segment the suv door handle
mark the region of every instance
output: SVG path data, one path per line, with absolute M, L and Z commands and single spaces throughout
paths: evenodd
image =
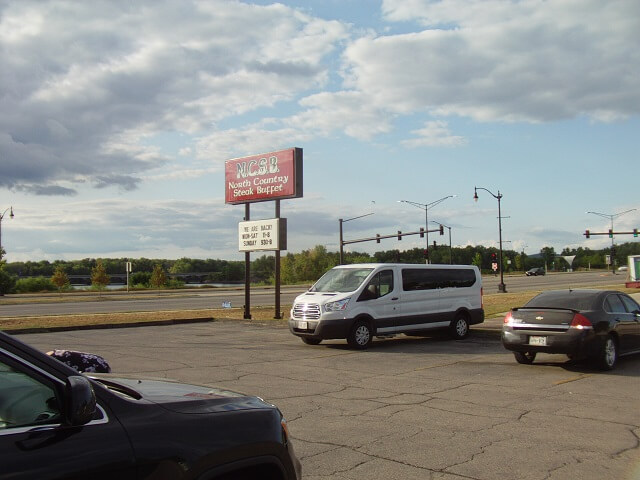
M 394 301 L 399 300 L 399 297 L 392 297 L 391 300 Z

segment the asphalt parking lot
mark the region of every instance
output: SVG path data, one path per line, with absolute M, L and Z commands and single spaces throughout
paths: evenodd
M 116 373 L 151 376 L 222 387 L 260 396 L 278 405 L 287 417 L 306 479 L 374 479 L 493 480 L 640 479 L 640 356 L 622 358 L 615 371 L 602 373 L 586 365 L 569 363 L 564 356 L 542 355 L 533 366 L 520 365 L 502 347 L 496 333 L 474 331 L 466 341 L 451 341 L 445 335 L 422 338 L 403 337 L 374 342 L 372 349 L 362 352 L 347 350 L 345 341 L 332 341 L 308 347 L 282 327 L 228 321 L 195 324 L 29 334 L 18 337 L 43 350 L 55 348 L 77 349 L 104 355 Z

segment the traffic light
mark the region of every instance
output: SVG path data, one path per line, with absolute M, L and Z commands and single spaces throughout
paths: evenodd
M 634 237 L 638 237 L 638 230 L 639 229 L 635 228 L 633 230 L 633 235 Z
M 421 227 L 420 230 L 420 238 L 424 238 L 424 228 Z
M 402 232 L 400 231 L 397 232 L 398 236 L 398 240 L 402 240 Z
M 590 238 L 590 232 L 591 231 L 587 230 L 585 231 L 585 235 L 587 239 Z
M 497 254 L 493 252 L 491 254 L 491 258 L 492 262 L 496 262 L 497 260 Z
M 380 243 L 380 234 L 376 234 L 376 242 L 379 243 Z
M 608 231 L 609 238 L 613 238 L 613 231 L 614 230 L 610 229 Z
M 439 231 L 440 235 L 444 235 L 444 226 L 441 224 L 439 228 Z

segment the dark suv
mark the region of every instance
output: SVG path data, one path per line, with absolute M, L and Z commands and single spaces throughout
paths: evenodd
M 164 381 L 115 378 L 110 376 L 90 377 L 80 374 L 68 366 L 0 331 L 0 478 L 20 479 L 183 479 L 211 480 L 252 479 L 287 480 L 300 478 L 300 464 L 294 453 L 285 422 L 279 409 L 257 397 L 211 388 Z

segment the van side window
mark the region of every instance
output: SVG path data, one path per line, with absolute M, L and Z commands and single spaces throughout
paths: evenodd
M 358 300 L 359 301 L 368 300 L 382 297 L 392 292 L 394 287 L 393 278 L 393 270 L 384 270 L 375 275 L 363 291 Z
M 442 270 L 443 274 L 443 278 L 447 279 L 447 284 L 442 287 L 459 288 L 470 287 L 474 285 L 476 281 L 476 277 L 473 271 L 469 269 L 449 269 L 447 270 Z
M 426 290 L 444 288 L 459 288 L 470 287 L 474 285 L 476 281 L 476 275 L 472 269 L 441 269 L 437 268 L 429 269 L 409 269 L 402 269 L 403 289 L 405 291 Z

